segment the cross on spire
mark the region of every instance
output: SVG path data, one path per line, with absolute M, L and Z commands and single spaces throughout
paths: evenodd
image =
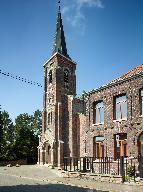
M 60 10 L 61 1 L 58 1 L 59 7 L 59 12 Z

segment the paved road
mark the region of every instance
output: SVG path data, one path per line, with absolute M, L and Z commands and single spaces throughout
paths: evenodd
M 0 167 L 0 192 L 97 192 L 97 190 L 92 190 L 88 188 L 78 187 L 70 183 L 65 179 L 60 177 L 61 176 L 59 172 L 55 170 L 53 170 L 47 167 L 37 166 L 22 166 L 20 167 Z M 101 192 L 99 189 L 98 192 L 100 191 Z
M 102 182 L 98 182 L 90 180 L 86 180 L 73 178 L 65 178 L 61 177 L 61 175 L 59 171 L 50 169 L 50 168 L 42 166 L 33 166 L 29 165 L 31 166 L 11 167 L 0 167 L 0 192 L 142 192 L 143 190 L 143 185 L 142 187 L 136 186 L 131 186 L 120 184 L 115 184 Z
M 61 184 L 54 184 L 49 182 L 49 183 L 36 180 L 32 179 L 20 178 L 12 176 L 8 176 L 4 177 L 1 174 L 0 179 L 0 192 L 93 192 L 93 190 L 86 189 L 73 186 Z M 96 191 L 95 189 L 94 191 Z

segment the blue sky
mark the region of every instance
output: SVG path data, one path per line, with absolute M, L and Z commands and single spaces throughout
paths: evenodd
M 119 76 L 143 62 L 143 0 L 62 0 L 62 16 L 63 20 L 68 52 L 70 56 L 77 64 L 77 96 L 84 90 L 89 91 L 109 82 L 113 79 Z M 51 53 L 55 30 L 57 11 L 57 0 L 0 0 L 0 69 L 1 69 L 14 75 L 21 76 L 40 83 L 43 83 L 43 64 L 51 57 Z M 27 112 L 31 114 L 37 109 L 43 110 L 42 109 L 43 88 L 42 88 L 15 80 L 4 76 L 0 74 L 0 103 L 5 110 L 9 112 L 11 118 L 14 120 L 15 117 L 21 113 Z

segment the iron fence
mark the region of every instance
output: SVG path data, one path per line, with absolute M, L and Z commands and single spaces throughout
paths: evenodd
M 113 157 L 101 157 L 103 158 L 96 159 L 92 157 L 64 157 L 64 170 L 72 172 L 72 171 L 76 172 L 76 171 L 85 173 L 88 172 L 99 174 L 105 174 L 118 175 L 122 176 L 123 183 L 125 181 L 127 177 L 129 177 L 135 180 L 135 177 L 139 176 L 139 177 L 143 178 L 143 156 L 140 156 L 136 158 L 134 157 L 124 158 L 126 157 L 121 156 L 120 158 L 115 161 L 114 161 Z

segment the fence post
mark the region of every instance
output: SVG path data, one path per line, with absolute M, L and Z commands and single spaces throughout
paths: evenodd
M 109 175 L 110 173 L 111 165 L 110 167 L 111 163 L 111 160 L 109 156 Z
M 72 169 L 72 158 L 71 157 L 69 158 L 70 162 L 70 172 Z
M 135 167 L 135 161 L 134 163 L 134 183 L 135 181 L 136 174 Z
M 67 171 L 66 168 L 66 158 L 64 156 L 64 170 Z
M 101 159 L 101 164 L 99 162 L 99 166 L 100 167 L 99 172 L 101 174 L 103 174 L 103 169 L 102 171 L 104 163 L 103 165 L 102 163 L 102 159 L 103 161 L 105 160 L 101 157 L 100 159 L 99 157 L 99 161 L 100 162 Z
M 107 174 L 107 165 L 108 167 L 107 162 L 107 157 L 105 157 L 105 169 L 104 174 Z
M 106 173 L 109 174 L 109 163 L 107 155 L 106 158 L 107 165 L 106 168 L 107 166 L 106 170 L 107 169 Z
M 94 173 L 93 172 L 93 157 L 90 157 L 90 172 Z
M 102 170 L 101 174 L 102 174 L 106 173 L 104 171 L 105 167 L 104 163 L 105 165 L 105 158 L 103 156 L 102 160 L 104 161 L 101 161 L 103 166 L 102 165 Z
M 127 175 L 128 163 L 127 158 L 126 161 L 126 175 Z
M 65 156 L 64 158 L 64 172 L 65 170 Z
M 120 169 L 119 164 L 119 157 L 118 159 L 118 176 L 120 173 L 119 167 Z
M 80 158 L 80 173 L 81 171 L 81 156 Z
M 86 172 L 86 157 L 83 157 L 83 172 Z
M 77 167 L 77 171 L 79 171 L 78 166 L 78 158 L 76 159 Z
M 73 162 L 74 170 L 75 171 L 76 158 L 73 158 Z
M 125 180 L 125 175 L 124 162 L 124 157 L 122 156 L 120 156 L 120 173 L 122 177 L 122 182 L 126 181 Z
M 87 158 L 87 169 L 89 169 L 89 158 Z
M 66 158 L 66 171 L 68 171 L 68 158 Z
M 102 174 L 102 158 L 99 158 L 99 174 Z

